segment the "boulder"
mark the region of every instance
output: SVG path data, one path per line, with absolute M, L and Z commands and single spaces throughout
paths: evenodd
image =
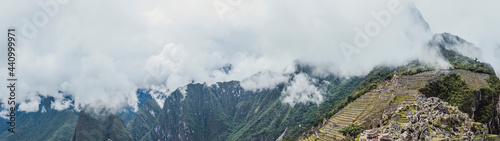
M 394 141 L 393 136 L 390 134 L 381 134 L 380 137 L 380 141 Z

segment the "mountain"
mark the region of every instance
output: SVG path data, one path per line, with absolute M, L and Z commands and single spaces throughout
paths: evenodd
M 150 95 L 155 90 L 143 89 L 137 90 L 139 108 L 136 113 L 132 107 L 115 110 L 84 107 L 80 112 L 75 112 L 72 107 L 59 111 L 50 108 L 54 98 L 50 97 L 43 97 L 38 112 L 18 112 L 17 119 L 20 124 L 15 135 L 4 131 L 0 134 L 1 140 L 170 140 L 272 140 L 280 138 L 286 140 L 330 140 L 349 137 L 340 130 L 351 125 L 357 125 L 366 130 L 363 135 L 399 138 L 417 137 L 421 138 L 419 134 L 428 132 L 409 132 L 405 134 L 398 134 L 392 131 L 390 135 L 377 133 L 375 130 L 399 130 L 398 125 L 421 123 L 404 120 L 413 118 L 422 119 L 408 114 L 402 114 L 400 107 L 411 107 L 423 97 L 436 97 L 447 104 L 446 108 L 459 110 L 455 116 L 467 115 L 469 121 L 459 120 L 459 124 L 431 120 L 432 124 L 426 127 L 434 132 L 438 130 L 446 133 L 422 136 L 424 138 L 438 139 L 442 136 L 452 138 L 472 138 L 472 135 L 463 137 L 455 135 L 449 130 L 467 124 L 473 124 L 475 128 L 461 128 L 457 131 L 471 133 L 474 138 L 480 138 L 479 133 L 498 134 L 500 122 L 499 105 L 500 81 L 489 64 L 473 59 L 461 54 L 465 51 L 473 54 L 477 48 L 459 37 L 446 33 L 434 35 L 427 47 L 435 49 L 452 65 L 447 69 L 439 69 L 416 60 L 402 66 L 380 66 L 375 68 L 365 76 L 346 78 L 333 75 L 323 76 L 314 75 L 314 67 L 296 61 L 296 71 L 287 75 L 288 80 L 272 88 L 258 89 L 245 89 L 239 81 L 219 82 L 212 85 L 193 83 L 177 89 L 166 98 L 162 108 Z M 294 83 L 302 78 L 307 78 L 308 83 L 319 91 L 323 99 L 320 103 L 309 102 L 292 104 L 285 102 L 286 92 Z M 414 112 L 428 115 L 432 112 L 450 113 L 416 108 Z M 230 73 L 231 64 L 222 69 Z M 265 71 L 252 76 L 266 75 Z M 439 125 L 445 125 L 449 127 L 432 128 Z M 476 128 L 484 125 L 488 130 Z M 415 126 L 407 126 L 413 130 Z M 440 115 L 432 118 L 442 118 Z M 468 132 L 473 129 L 478 132 Z
M 137 113 L 135 112 L 133 107 L 128 106 L 121 109 L 118 109 L 117 113 L 118 115 L 124 122 L 126 124 L 131 120 L 135 118 Z M 148 93 L 149 91 L 145 89 L 138 89 L 136 92 L 136 93 L 138 100 L 138 105 L 139 109 L 146 101 L 153 99 L 151 95 Z
M 463 39 L 458 36 L 453 35 L 449 33 L 443 33 L 441 34 L 435 34 L 429 43 L 428 42 L 429 47 L 438 48 L 440 54 L 452 65 L 453 69 L 459 69 L 468 70 L 473 72 L 482 73 L 493 75 L 495 74 L 493 67 L 489 64 L 484 62 L 480 62 L 477 58 L 469 58 L 461 53 L 466 53 L 472 56 L 481 56 L 479 49 L 472 44 Z
M 16 133 L 6 132 L 6 130 L 0 135 L 1 139 L 0 140 L 10 141 L 15 140 L 71 140 L 74 128 L 75 128 L 78 117 L 77 113 L 74 112 L 72 107 L 61 111 L 58 111 L 51 108 L 51 103 L 55 99 L 52 97 L 47 97 L 41 96 L 42 100 L 39 106 L 40 111 L 27 113 L 25 112 L 16 112 Z M 2 123 L 6 123 L 8 121 L 6 119 L 2 119 Z
M 73 111 L 74 107 L 72 105 L 66 109 L 59 111 L 52 108 L 52 104 L 55 100 L 54 97 L 38 96 L 42 99 L 39 105 L 39 111 L 33 112 L 28 112 L 16 111 L 16 133 L 14 134 L 5 130 L 0 130 L 0 140 L 49 140 L 71 140 L 73 136 L 80 114 L 79 112 Z M 118 117 L 112 117 L 114 118 L 108 122 L 118 122 L 123 119 L 125 125 L 127 121 L 136 117 L 136 112 L 130 107 L 126 107 L 117 111 Z M 139 100 L 138 105 L 140 106 L 148 100 L 153 99 L 143 88 L 136 91 Z M 9 125 L 8 124 L 0 124 L 1 129 L 8 129 Z M 71 97 L 65 95 L 65 100 L 74 101 Z M 1 118 L 0 121 L 3 123 L 7 123 L 8 120 Z
M 342 138 L 353 139 L 352 134 L 356 126 L 366 130 L 359 139 L 383 138 L 387 140 L 404 139 L 424 139 L 441 140 L 447 138 L 454 140 L 485 139 L 497 138 L 496 135 L 483 136 L 487 134 L 498 134 L 498 117 L 500 85 L 500 81 L 489 64 L 462 55 L 460 51 L 464 49 L 459 47 L 467 46 L 477 48 L 459 37 L 446 33 L 434 35 L 433 39 L 429 42 L 429 48 L 437 48 L 439 52 L 452 66 L 448 69 L 437 70 L 418 61 L 414 61 L 407 65 L 393 68 L 389 68 L 390 79 L 372 82 L 368 85 L 360 85 L 356 92 L 351 95 L 353 99 L 347 99 L 333 111 L 334 115 L 317 127 L 310 130 L 300 140 L 333 140 Z M 452 112 L 420 107 L 427 104 L 432 106 L 447 105 L 442 109 L 452 109 L 459 112 Z M 432 97 L 436 100 L 428 100 L 424 97 Z M 410 110 L 400 110 L 409 107 L 415 108 Z M 421 120 L 428 121 L 429 125 Z M 413 114 L 418 112 L 418 116 Z M 436 101 L 445 101 L 440 103 Z
M 293 81 L 294 77 L 304 74 L 316 80 L 313 85 L 324 91 L 325 100 L 321 104 L 307 103 L 300 103 L 292 106 L 283 102 L 283 92 L 289 84 L 283 83 L 274 88 L 257 90 L 245 90 L 238 81 L 222 82 L 213 85 L 199 84 L 190 84 L 172 93 L 165 101 L 163 109 L 152 108 L 150 104 L 140 110 L 141 116 L 136 117 L 128 126 L 129 131 L 134 135 L 134 140 L 264 140 L 275 139 L 283 135 L 283 139 L 296 140 L 302 136 L 308 137 L 315 132 L 328 139 L 345 136 L 338 132 L 341 127 L 329 128 L 324 128 L 330 126 L 345 126 L 350 123 L 358 124 L 368 129 L 380 126 L 380 123 L 370 121 L 381 117 L 385 108 L 408 102 L 413 102 L 423 94 L 418 90 L 445 75 L 456 74 L 463 76 L 465 86 L 479 90 L 488 87 L 488 83 L 496 78 L 492 66 L 461 55 L 453 45 L 466 44 L 466 41 L 450 34 L 445 33 L 436 35 L 429 43 L 429 48 L 438 48 L 439 52 L 453 66 L 447 70 L 437 70 L 433 67 L 417 61 L 413 61 L 406 65 L 397 67 L 377 67 L 366 76 L 347 79 L 331 75 L 327 77 L 319 77 L 312 75 L 314 68 L 297 62 L 297 71 L 290 75 L 288 82 Z M 474 104 L 480 107 L 486 104 L 489 110 L 497 101 L 480 100 Z M 483 119 L 492 119 L 494 111 L 487 113 Z M 153 116 L 147 112 L 157 113 L 159 109 L 159 116 Z M 136 130 L 138 127 L 149 132 Z
M 144 140 L 272 140 L 280 138 L 286 140 L 330 140 L 350 137 L 341 129 L 355 125 L 365 130 L 362 137 L 377 136 L 388 138 L 409 138 L 438 139 L 447 137 L 451 139 L 465 138 L 487 139 L 479 134 L 499 134 L 500 117 L 499 106 L 500 81 L 491 65 L 463 55 L 463 51 L 474 54 L 470 49 L 477 50 L 474 46 L 461 38 L 447 33 L 435 34 L 428 47 L 435 49 L 452 65 L 448 69 L 439 69 L 416 60 L 402 66 L 380 66 L 375 68 L 365 76 L 346 78 L 333 75 L 323 76 L 314 75 L 314 67 L 296 61 L 296 71 L 287 75 L 288 80 L 272 88 L 258 89 L 245 89 L 239 81 L 219 82 L 211 85 L 196 83 L 192 83 L 177 89 L 166 98 L 162 108 L 150 95 L 155 90 L 143 89 L 137 90 L 139 110 L 135 112 L 130 106 L 116 111 L 108 109 L 84 107 L 80 112 L 75 112 L 72 107 L 59 111 L 50 108 L 54 98 L 50 97 L 43 97 L 38 112 L 18 112 L 17 119 L 19 124 L 15 135 L 4 131 L 0 134 L 1 140 Z M 291 104 L 286 102 L 286 91 L 302 78 L 307 78 L 308 83 L 319 91 L 323 98 L 321 103 L 308 102 Z M 445 109 L 459 109 L 452 114 L 442 110 L 422 109 L 409 110 L 400 108 L 414 107 L 420 100 L 427 101 L 422 104 L 434 106 L 446 103 Z M 459 117 L 456 123 L 438 120 L 447 116 L 433 116 L 429 119 L 416 116 L 415 114 L 408 114 L 409 111 L 423 115 L 430 115 L 432 111 Z M 425 130 L 417 129 L 414 124 L 424 124 L 424 122 L 411 122 L 413 118 L 430 120 L 431 124 L 425 126 Z M 413 129 L 405 134 L 397 132 L 408 124 L 407 129 Z M 441 102 L 435 103 L 424 97 L 435 97 Z M 459 128 L 459 126 L 472 124 L 474 128 Z M 464 132 L 471 135 L 459 136 L 457 132 Z M 227 65 L 224 70 L 231 72 L 231 65 Z M 391 130 L 390 134 L 377 131 Z M 258 73 L 254 77 L 266 74 Z M 491 139 L 497 136 L 487 135 Z
M 135 140 L 254 140 L 266 140 L 278 138 L 285 130 L 288 126 L 284 139 L 295 138 L 311 127 L 318 123 L 328 116 L 328 111 L 333 108 L 350 93 L 361 83 L 362 77 L 354 77 L 349 79 L 333 76 L 328 76 L 323 78 L 311 76 L 312 68 L 305 66 L 297 66 L 297 71 L 294 73 L 289 81 L 293 81 L 293 77 L 297 75 L 308 75 L 316 80 L 314 85 L 323 90 L 325 98 L 324 102 L 320 104 L 308 103 L 299 103 L 292 106 L 282 102 L 282 92 L 288 86 L 285 84 L 280 84 L 276 88 L 255 90 L 245 90 L 238 81 L 220 82 L 212 85 L 200 84 L 190 84 L 181 89 L 174 91 L 165 101 L 163 109 L 158 109 L 154 101 L 148 101 L 139 111 L 136 118 L 128 124 L 128 128 Z
M 97 108 L 92 108 L 86 107 L 81 110 L 78 119 L 74 132 L 72 140 L 75 141 L 105 141 L 109 140 L 122 141 L 131 141 L 134 140 L 126 128 L 125 124 L 121 118 L 117 115 L 111 112 L 107 109 Z
M 154 124 L 156 124 L 157 123 L 156 116 L 158 116 L 161 109 L 157 102 L 153 100 L 150 99 L 145 102 L 142 106 L 137 113 L 137 116 L 127 124 L 127 128 L 131 134 L 134 140 L 139 140 L 143 137 L 153 128 Z

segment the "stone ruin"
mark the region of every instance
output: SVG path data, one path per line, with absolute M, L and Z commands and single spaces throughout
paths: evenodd
M 481 140 L 486 139 L 487 128 L 480 123 L 474 122 L 466 113 L 462 113 L 458 108 L 440 100 L 441 99 L 433 97 L 429 98 L 421 97 L 414 103 L 404 103 L 398 106 L 395 111 L 385 111 L 381 118 L 382 118 L 384 124 L 380 127 L 369 130 L 365 130 L 360 136 L 360 140 L 365 141 L 371 140 L 390 141 L 426 140 Z

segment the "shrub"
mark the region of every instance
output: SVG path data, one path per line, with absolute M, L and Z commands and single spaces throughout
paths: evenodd
M 423 94 L 428 97 L 437 97 L 444 101 L 445 101 L 454 106 L 456 106 L 463 112 L 467 113 L 477 121 L 483 123 L 485 123 L 494 116 L 495 106 L 498 102 L 498 94 L 500 91 L 498 88 L 500 84 L 500 82 L 496 76 L 490 74 L 490 79 L 488 80 L 489 86 L 476 90 L 468 87 L 468 86 L 459 74 L 452 73 L 448 75 L 442 75 L 438 80 L 431 82 L 424 87 L 418 90 Z
M 353 124 L 351 124 L 349 125 L 344 127 L 339 130 L 339 132 L 346 136 L 355 137 L 363 131 L 363 128 L 361 126 Z

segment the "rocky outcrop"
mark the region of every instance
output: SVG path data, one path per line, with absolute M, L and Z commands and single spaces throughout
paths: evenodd
M 488 125 L 490 133 L 497 133 L 500 131 L 494 131 L 498 129 L 499 129 L 500 125 L 500 102 L 498 102 L 495 107 L 494 115 L 493 118 L 488 121 Z M 500 100 L 500 95 L 499 98 Z
M 399 105 L 396 111 L 385 111 L 384 118 L 385 123 L 383 126 L 369 130 L 365 130 L 361 135 L 361 140 L 375 139 L 387 141 L 398 140 L 446 140 L 450 139 L 459 140 L 487 139 L 487 127 L 474 121 L 465 113 L 460 112 L 457 107 L 449 105 L 446 101 L 445 103 L 438 98 L 432 97 L 430 98 L 419 98 L 416 103 L 407 103 Z

